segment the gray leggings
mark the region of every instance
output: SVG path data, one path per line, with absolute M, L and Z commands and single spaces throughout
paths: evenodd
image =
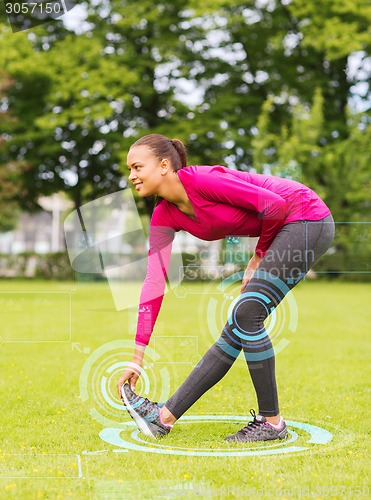
M 260 415 L 274 416 L 279 414 L 278 398 L 275 374 L 275 357 L 273 347 L 264 327 L 264 321 L 285 296 L 305 275 L 310 268 L 329 248 L 334 238 L 334 220 L 331 215 L 319 221 L 300 221 L 284 225 L 276 237 L 257 270 L 236 303 L 219 339 L 206 353 L 181 386 L 165 404 L 168 410 L 178 419 L 208 390 L 216 384 L 228 371 L 242 350 L 248 366 L 257 397 Z

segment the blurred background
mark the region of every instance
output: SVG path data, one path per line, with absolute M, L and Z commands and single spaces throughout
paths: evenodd
M 180 138 L 187 144 L 190 164 L 208 165 L 221 164 L 235 169 L 286 176 L 307 184 L 319 194 L 331 209 L 337 224 L 336 238 L 333 246 L 316 267 L 316 275 L 339 280 L 371 280 L 371 109 L 370 86 L 371 64 L 371 4 L 366 0 L 258 0 L 250 1 L 222 0 L 126 1 L 104 0 L 80 3 L 60 18 L 23 31 L 13 32 L 1 3 L 0 46 L 0 278 L 84 279 L 71 269 L 66 249 L 63 226 L 66 216 L 84 204 L 127 187 L 126 153 L 131 144 L 143 134 L 158 133 Z M 226 263 L 245 262 L 232 255 L 251 250 L 239 241 L 228 240 L 219 247 L 220 253 L 233 246 Z M 199 255 L 205 248 L 196 240 L 187 240 L 184 247 L 189 262 L 202 264 Z M 137 198 L 137 205 L 144 223 L 148 222 L 155 200 Z

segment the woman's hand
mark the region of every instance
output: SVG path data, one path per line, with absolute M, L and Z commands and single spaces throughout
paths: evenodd
M 120 378 L 117 384 L 118 391 L 120 398 L 122 395 L 121 390 L 123 385 L 128 381 L 130 385 L 132 390 L 135 391 L 136 384 L 141 372 L 142 364 L 137 364 L 139 363 L 135 361 L 134 357 L 131 363 L 130 361 L 128 368 L 125 369 Z
M 251 279 L 254 273 L 259 266 L 262 260 L 262 258 L 258 257 L 255 253 L 250 260 L 244 273 L 241 286 L 240 293 L 244 293 L 243 292 L 246 286 Z
M 128 381 L 130 385 L 132 390 L 135 391 L 136 384 L 142 370 L 145 346 L 141 346 L 137 345 L 132 360 L 122 374 L 117 384 L 117 387 L 120 399 L 122 395 L 121 390 L 124 383 Z

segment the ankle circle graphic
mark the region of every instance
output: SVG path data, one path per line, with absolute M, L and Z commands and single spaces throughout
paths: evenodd
M 87 407 L 90 415 L 104 426 L 110 426 L 125 425 L 129 417 L 117 389 L 117 383 L 121 374 L 127 367 L 132 365 L 129 361 L 132 357 L 135 342 L 118 340 L 107 343 L 95 350 L 86 360 L 81 370 L 79 383 L 80 395 L 81 400 Z M 161 400 L 166 401 L 170 395 L 170 375 L 167 367 L 162 367 L 158 374 L 153 370 L 154 362 L 158 361 L 161 357 L 149 346 L 146 350 L 146 364 L 143 365 L 138 383 L 138 390 L 141 394 L 150 397 L 154 394 L 160 394 Z
M 135 427 L 135 422 L 130 422 L 125 426 L 125 430 L 117 428 L 105 428 L 100 433 L 100 438 L 105 442 L 117 447 L 114 451 L 119 452 L 135 451 L 168 455 L 229 457 L 236 456 L 277 455 L 299 452 L 310 451 L 317 445 L 325 445 L 332 441 L 333 435 L 326 429 L 306 423 L 286 420 L 289 436 L 286 440 L 260 443 L 233 444 L 228 446 L 210 449 L 210 445 L 204 448 L 191 446 L 190 447 L 170 446 L 154 440 L 146 440 Z M 230 425 L 238 423 L 243 426 L 249 420 L 244 416 L 222 415 L 191 415 L 181 417 L 176 425 L 186 426 L 194 424 L 199 424 L 210 422 L 217 422 Z

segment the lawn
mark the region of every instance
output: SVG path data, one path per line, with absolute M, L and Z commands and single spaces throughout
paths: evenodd
M 115 381 L 131 355 L 135 328 L 135 309 L 117 312 L 108 283 L 73 283 L 0 281 L 0 299 L 2 314 L 0 349 L 1 385 L 0 498 L 37 498 L 122 499 L 195 497 L 202 498 L 239 498 L 244 497 L 275 498 L 365 498 L 371 495 L 370 431 L 371 285 L 333 282 L 312 282 L 308 280 L 298 285 L 277 311 L 275 322 L 268 323 L 276 350 L 277 373 L 281 410 L 290 430 L 290 442 L 241 446 L 224 442 L 224 436 L 236 431 L 249 417 L 250 407 L 257 410 L 255 397 L 244 360 L 239 358 L 224 379 L 195 404 L 164 440 L 153 441 L 137 432 L 115 393 Z M 146 354 L 145 374 L 138 385 L 138 391 L 152 399 L 163 401 L 177 388 L 210 345 L 226 319 L 235 288 L 222 292 L 214 285 L 190 284 L 181 298 L 172 292 L 166 296 L 155 333 Z

